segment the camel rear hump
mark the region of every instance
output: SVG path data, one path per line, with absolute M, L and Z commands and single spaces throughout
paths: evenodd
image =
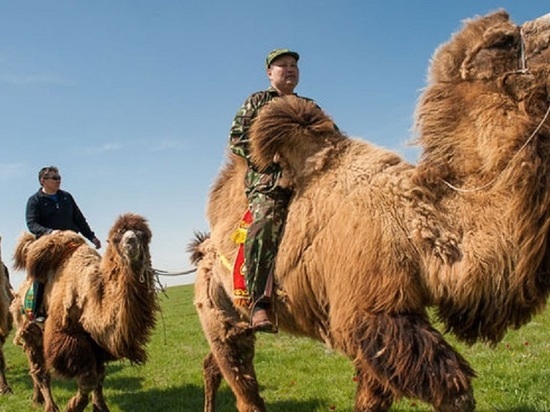
M 14 265 L 15 270 L 23 270 L 26 268 L 27 254 L 27 250 L 29 246 L 32 242 L 36 240 L 36 237 L 30 233 L 24 232 L 20 237 L 16 246 L 13 257 Z
M 80 247 L 85 244 L 85 239 L 81 236 L 71 231 L 59 231 L 37 239 L 32 235 L 28 233 L 23 235 L 16 247 L 15 258 L 15 267 L 19 269 L 25 269 L 30 278 L 45 282 L 48 274 L 54 271 Z

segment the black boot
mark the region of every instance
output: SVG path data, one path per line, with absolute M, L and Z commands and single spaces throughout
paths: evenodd
M 30 320 L 38 323 L 42 323 L 46 320 L 42 309 L 43 298 L 44 292 L 44 283 L 37 281 L 33 281 L 33 299 Z

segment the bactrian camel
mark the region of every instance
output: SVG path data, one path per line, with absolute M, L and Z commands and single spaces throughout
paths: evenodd
M 159 307 L 149 249 L 152 233 L 145 219 L 139 215 L 128 213 L 119 217 L 110 230 L 106 250 L 102 257 L 79 235 L 70 231 L 59 231 L 36 239 L 29 233 L 24 234 L 17 244 L 14 258 L 16 267 L 27 271 L 27 281 L 21 285 L 11 306 L 17 329 L 15 343 L 22 345 L 27 356 L 34 385 L 33 403 L 43 403 L 45 412 L 59 411 L 50 389 L 50 372 L 76 380 L 78 391 L 68 402 L 66 411 L 84 411 L 92 394 L 93 411 L 109 411 L 103 395 L 106 362 L 125 359 L 134 364 L 143 364 L 147 359 L 146 346 L 156 322 Z M 46 282 L 44 301 L 47 317 L 44 324 L 30 322 L 22 310 L 26 293 L 35 278 Z
M 9 272 L 7 266 L 4 264 L 0 252 L 0 394 L 5 394 L 12 393 L 12 388 L 8 385 L 5 372 L 6 370 L 6 363 L 3 350 L 4 345 L 8 336 L 12 329 L 12 316 L 9 310 L 10 305 L 13 299 L 13 293 L 9 277 Z
M 433 54 L 427 85 L 420 97 L 416 113 L 417 139 L 423 150 L 415 166 L 396 154 L 335 130 L 331 119 L 314 104 L 293 97 L 277 99 L 264 108 L 250 130 L 253 161 L 262 169 L 277 157 L 294 189 L 276 261 L 274 310 L 281 330 L 320 340 L 348 356 L 356 370 L 355 411 L 386 411 L 394 401 L 404 397 L 422 400 L 438 411 L 472 411 L 476 405 L 471 381 L 476 375 L 468 363 L 430 322 L 429 307 L 448 331 L 466 343 L 498 343 L 508 330 L 523 326 L 544 309 L 550 290 L 550 121 L 548 117 L 550 82 L 550 14 L 519 26 L 512 22 L 505 10 L 465 21 L 463 28 Z M 192 257 L 198 266 L 194 301 L 211 351 L 205 359 L 205 412 L 214 411 L 215 394 L 223 376 L 234 393 L 239 412 L 265 411 L 253 363 L 255 335 L 248 326 L 248 311 L 233 305 L 231 271 L 224 262 L 233 260 L 238 250 L 231 237 L 247 207 L 243 182 L 245 161 L 231 155 L 211 189 L 207 213 L 210 237 L 196 240 Z

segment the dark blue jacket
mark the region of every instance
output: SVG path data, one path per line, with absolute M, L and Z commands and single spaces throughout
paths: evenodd
M 89 226 L 84 216 L 70 193 L 62 190 L 58 190 L 57 195 L 57 201 L 44 193 L 40 189 L 28 199 L 26 210 L 26 221 L 29 231 L 38 237 L 50 233 L 54 230 L 71 230 L 81 234 L 91 241 L 95 238 L 95 235 Z

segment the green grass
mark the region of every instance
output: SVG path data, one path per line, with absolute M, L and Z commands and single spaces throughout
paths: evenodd
M 122 411 L 131 412 L 203 411 L 202 359 L 208 351 L 192 301 L 192 285 L 167 288 L 166 296 L 162 295 L 162 315 L 149 347 L 150 359 L 146 365 L 138 367 L 125 362 L 109 363 L 105 385 L 105 396 L 112 412 Z M 276 335 L 259 334 L 257 342 L 256 365 L 262 393 L 270 412 L 291 412 L 352 411 L 355 388 L 353 368 L 348 360 L 317 342 L 280 333 Z M 550 344 L 547 337 L 550 326 L 550 313 L 546 312 L 518 331 L 510 332 L 502 343 L 493 349 L 480 344 L 469 347 L 459 344 L 450 336 L 448 338 L 471 363 L 479 375 L 474 381 L 478 411 L 529 412 L 550 411 Z M 15 393 L 0 397 L 0 411 L 27 412 L 38 410 L 31 405 L 32 388 L 26 360 L 21 348 L 14 346 L 10 338 L 4 348 L 8 367 L 6 376 Z M 52 389 L 58 406 L 62 409 L 75 390 L 74 382 L 54 379 Z M 220 412 L 235 412 L 234 397 L 224 382 L 218 394 L 217 407 Z M 430 411 L 429 406 L 419 402 L 405 400 L 394 405 L 391 411 Z

